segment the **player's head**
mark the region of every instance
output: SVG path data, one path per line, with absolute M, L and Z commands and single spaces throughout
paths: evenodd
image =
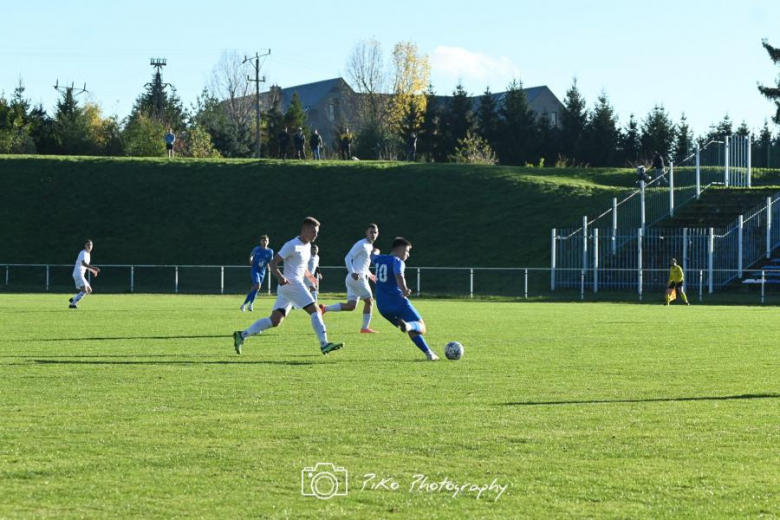
M 311 251 L 312 255 L 317 255 L 318 253 L 318 246 L 314 244 L 311 244 Z
M 412 246 L 411 242 L 406 239 L 402 237 L 396 237 L 392 243 L 391 249 L 393 255 L 399 258 L 404 261 L 408 259 Z
M 269 236 L 266 234 L 260 236 L 260 246 L 266 249 L 270 241 Z
M 368 225 L 366 232 L 366 238 L 369 242 L 373 244 L 377 238 L 379 234 L 378 225 L 374 223 Z
M 304 242 L 310 243 L 315 241 L 318 235 L 320 224 L 318 220 L 313 217 L 306 217 L 303 221 L 301 231 L 301 237 Z
M 677 265 L 677 261 L 676 258 L 672 258 L 670 264 L 672 266 L 673 266 Z
M 84 244 L 84 249 L 88 252 L 90 252 L 93 248 L 93 242 L 91 239 L 87 239 Z

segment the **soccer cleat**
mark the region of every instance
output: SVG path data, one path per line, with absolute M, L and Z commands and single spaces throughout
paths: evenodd
M 236 351 L 236 353 L 240 355 L 242 353 L 241 348 L 242 345 L 244 341 L 244 338 L 241 331 L 235 331 L 233 335 L 234 339 L 234 347 Z
M 408 324 L 404 321 L 400 319 L 398 321 L 398 326 L 402 332 L 406 333 L 410 331 L 410 328 Z
M 333 351 L 341 349 L 344 345 L 343 343 L 336 343 L 328 342 L 328 343 L 322 346 L 321 347 L 321 351 L 323 355 L 326 355 Z
M 245 311 L 245 306 L 243 303 L 240 308 L 240 311 L 243 312 Z
M 319 304 L 319 308 L 322 314 L 324 315 L 327 311 L 326 307 L 322 304 Z
M 75 303 L 71 303 L 69 306 L 69 309 L 78 309 L 77 305 Z
M 426 359 L 429 361 L 437 361 L 440 359 L 439 358 L 433 351 L 429 350 L 426 354 Z
M 254 308 L 253 310 L 253 303 L 250 303 L 248 309 L 251 312 L 253 312 Z
M 70 303 L 72 304 L 74 300 L 72 297 L 70 298 L 69 299 L 69 303 Z
M 361 335 L 362 334 L 371 334 L 379 332 L 370 328 L 364 328 L 360 330 Z

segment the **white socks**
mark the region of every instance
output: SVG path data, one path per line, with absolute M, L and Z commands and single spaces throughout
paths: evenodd
M 326 307 L 326 312 L 338 312 L 342 310 L 342 307 L 341 303 L 337 303 L 327 306 Z
M 242 335 L 244 338 L 255 335 L 259 334 L 265 330 L 272 327 L 273 324 L 270 318 L 263 318 L 253 323 L 250 327 L 243 332 Z
M 372 317 L 372 313 L 364 313 L 363 316 L 363 322 L 362 329 L 368 329 Z
M 317 302 L 318 296 L 317 297 L 318 291 L 314 290 L 311 291 L 312 296 L 314 299 L 315 303 Z
M 408 330 L 410 332 L 416 332 L 420 333 L 421 329 L 422 331 L 422 326 L 420 322 L 415 321 L 413 322 L 407 322 Z
M 316 312 L 311 315 L 311 320 L 312 326 L 322 346 L 328 344 L 325 326 L 322 316 L 319 312 Z
M 84 291 L 77 293 L 73 298 L 73 302 L 71 303 L 75 304 L 83 298 L 86 294 Z

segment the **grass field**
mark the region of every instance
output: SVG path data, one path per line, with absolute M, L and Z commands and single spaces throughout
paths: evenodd
M 455 338 L 466 346 L 463 360 L 429 363 L 400 332 L 375 319 L 377 335 L 358 335 L 359 314 L 326 314 L 331 339 L 347 342 L 345 349 L 323 358 L 304 313 L 294 313 L 281 328 L 248 340 L 240 357 L 233 352 L 230 334 L 266 313 L 271 300 L 258 300 L 255 314 L 237 312 L 242 297 L 99 295 L 86 298 L 78 311 L 68 311 L 64 295 L 0 295 L 0 517 L 413 518 L 642 518 L 777 518 L 780 514 L 780 319 L 776 308 L 496 302 L 429 300 L 415 302 L 429 326 L 428 342 L 441 354 L 444 343 Z M 333 462 L 349 471 L 348 495 L 325 500 L 301 495 L 301 471 L 320 462 Z M 453 485 L 508 486 L 505 492 L 466 488 L 455 497 L 449 483 L 435 492 L 430 484 L 446 479 Z M 370 489 L 383 478 L 388 489 Z M 428 487 L 414 483 L 425 474 Z

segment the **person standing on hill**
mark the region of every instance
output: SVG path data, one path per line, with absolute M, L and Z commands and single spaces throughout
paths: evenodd
M 407 160 L 411 162 L 415 162 L 416 160 L 417 138 L 417 134 L 414 132 L 412 132 L 409 137 L 407 143 Z
M 655 151 L 652 161 L 652 166 L 655 170 L 655 178 L 659 179 L 659 185 L 668 186 L 669 184 L 665 176 L 665 166 L 664 159 L 658 151 Z
M 313 160 L 320 160 L 320 149 L 322 146 L 322 139 L 316 128 L 312 133 L 310 145 L 312 150 Z
M 303 160 L 307 159 L 306 158 L 305 153 L 305 146 L 306 138 L 301 127 L 299 127 L 294 137 L 294 143 L 296 154 L 296 158 Z
M 344 160 L 351 160 L 351 145 L 354 138 L 347 127 L 344 134 L 341 137 L 341 158 Z
M 174 149 L 174 145 L 176 138 L 171 128 L 170 127 L 164 137 L 166 143 L 167 157 L 170 158 L 174 157 L 175 154 Z
M 286 160 L 287 156 L 287 152 L 290 140 L 290 135 L 285 126 L 279 133 L 277 137 L 279 142 L 279 158 Z

